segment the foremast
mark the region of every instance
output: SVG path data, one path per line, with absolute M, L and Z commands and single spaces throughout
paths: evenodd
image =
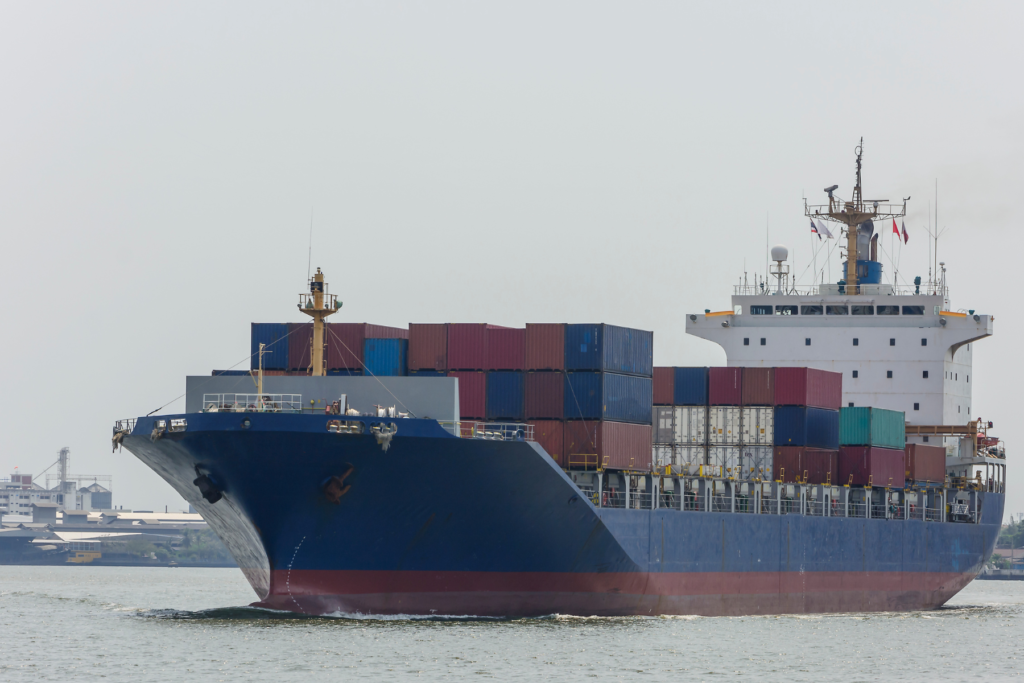
M 313 327 L 311 355 L 311 375 L 316 376 L 326 376 L 325 331 L 324 319 L 338 310 L 342 302 L 338 302 L 335 295 L 329 293 L 327 285 L 324 280 L 324 276 L 319 267 L 314 275 L 309 281 L 309 294 L 304 293 L 300 294 L 298 308 L 305 314 L 313 318 Z

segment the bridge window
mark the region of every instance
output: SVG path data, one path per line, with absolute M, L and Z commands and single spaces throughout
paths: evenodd
M 927 340 L 926 338 L 922 338 L 921 341 L 921 345 L 923 346 L 927 346 Z
M 829 305 L 825 308 L 828 315 L 849 315 L 849 307 L 845 305 Z
M 798 315 L 798 307 L 794 305 L 779 305 L 775 307 L 775 315 Z
M 751 315 L 772 315 L 773 309 L 771 305 L 753 305 L 750 307 Z
M 877 315 L 899 315 L 899 306 L 883 305 L 877 306 Z
M 923 377 L 924 379 L 928 379 L 929 375 L 929 371 L 925 370 L 923 372 Z
M 924 315 L 924 306 L 903 306 L 902 311 L 903 315 Z
M 893 371 L 889 370 L 888 372 L 887 370 L 887 378 L 891 379 L 893 376 Z
M 805 346 L 810 346 L 811 344 L 811 338 L 806 338 L 805 341 Z
M 894 346 L 896 345 L 896 341 L 895 338 L 890 338 L 890 346 Z
M 859 371 L 857 370 L 853 370 L 852 373 L 852 377 L 854 378 L 858 378 L 859 376 Z
M 849 402 L 848 407 L 854 407 L 854 402 Z
M 743 343 L 744 346 L 749 346 L 749 338 L 744 338 Z
M 859 338 L 853 338 L 853 346 L 859 346 Z
M 760 338 L 760 344 L 761 346 L 765 346 L 766 344 L 766 338 Z
M 918 403 L 914 403 L 914 409 L 915 411 L 919 411 L 920 407 L 919 408 L 920 404 Z
M 817 305 L 806 305 L 801 307 L 801 315 L 823 315 L 823 306 Z
M 851 308 L 852 315 L 874 315 L 874 306 L 868 305 L 853 305 Z

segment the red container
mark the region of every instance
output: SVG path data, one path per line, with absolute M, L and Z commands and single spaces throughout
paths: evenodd
M 774 377 L 775 385 L 775 405 L 786 405 L 807 406 L 839 411 L 842 404 L 842 374 L 838 373 L 802 367 L 780 367 L 775 369 Z
M 447 361 L 447 324 L 414 324 L 409 325 L 408 371 L 425 370 L 447 371 Z
M 287 327 L 288 333 L 288 354 L 287 367 L 291 370 L 308 370 L 311 365 L 311 358 L 313 327 L 313 322 L 307 323 L 288 323 Z
M 905 480 L 921 483 L 943 483 L 945 479 L 945 464 L 946 452 L 944 447 L 912 443 L 908 443 L 905 447 Z
M 758 367 L 744 367 L 742 371 L 742 406 L 771 406 L 775 404 L 774 368 Z
M 531 324 L 527 323 L 525 333 L 525 370 L 565 370 L 564 347 L 565 324 L 558 323 L 550 324 Z
M 525 378 L 525 410 L 527 419 L 562 419 L 564 415 L 564 373 L 558 372 L 528 372 Z
M 525 361 L 525 329 L 488 326 L 487 335 L 487 369 L 496 371 L 507 370 L 523 370 Z
M 837 484 L 837 461 L 839 457 L 838 451 L 805 447 L 779 446 L 774 448 L 773 467 L 773 480 L 789 483 L 828 484 Z
M 474 419 L 481 420 L 485 419 L 486 397 L 486 374 L 480 371 L 450 371 L 447 376 L 458 378 L 460 415 L 462 419 Z
M 839 452 L 839 484 L 861 486 L 903 488 L 905 484 L 905 452 L 901 450 L 889 449 L 867 446 L 841 446 Z
M 365 339 L 409 338 L 409 330 L 365 323 L 326 323 L 325 332 L 327 351 L 327 370 L 346 369 L 363 370 L 363 358 Z
M 593 469 L 596 461 L 608 469 L 650 470 L 652 459 L 651 426 L 635 424 L 588 420 L 588 421 L 565 421 L 563 449 L 570 468 Z
M 653 370 L 653 405 L 673 405 L 674 397 L 674 386 L 675 368 L 671 367 L 655 367 Z
M 450 370 L 485 370 L 487 361 L 487 325 L 483 323 L 450 323 L 448 327 L 448 352 L 447 365 Z
M 742 367 L 711 367 L 709 371 L 709 405 L 726 406 L 740 406 L 742 401 Z
M 534 426 L 534 438 L 545 450 L 559 466 L 566 467 L 565 459 L 563 455 L 564 423 L 559 420 L 532 420 L 527 423 Z

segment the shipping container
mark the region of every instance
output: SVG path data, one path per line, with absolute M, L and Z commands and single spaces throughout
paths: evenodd
M 524 373 L 520 371 L 495 371 L 487 373 L 486 388 L 487 397 L 486 402 L 486 416 L 488 420 L 524 420 Z
M 564 403 L 564 414 L 567 419 L 599 419 L 623 422 L 650 424 L 652 417 L 652 382 L 651 378 L 596 372 L 571 372 L 565 374 Z
M 488 326 L 483 323 L 449 323 L 448 328 L 448 336 L 447 347 L 448 351 L 447 366 L 449 370 L 485 370 L 487 360 L 487 336 Z
M 796 406 L 776 406 L 774 417 L 774 445 L 779 446 L 804 446 L 832 450 L 839 449 L 839 412 L 819 408 Z
M 607 372 L 625 375 L 632 375 L 650 378 L 653 373 L 653 332 L 645 331 L 605 324 L 572 324 L 565 327 L 565 369 L 573 371 L 584 371 Z
M 497 371 L 514 370 L 523 371 L 525 362 L 525 329 L 488 326 L 487 335 L 487 369 Z
M 903 488 L 905 484 L 905 451 L 901 450 L 869 446 L 842 446 L 839 450 L 839 484 L 843 485 Z
M 363 360 L 367 374 L 378 376 L 404 376 L 408 374 L 407 365 L 408 339 L 392 338 L 390 339 L 366 339 L 364 343 Z
M 787 446 L 776 446 L 773 455 L 773 479 L 787 483 L 830 484 L 838 484 L 838 450 Z
M 528 372 L 525 377 L 525 410 L 527 419 L 562 419 L 564 415 L 564 394 L 565 380 L 562 372 Z
M 765 406 L 741 407 L 741 428 L 740 443 L 744 445 L 755 445 L 770 446 L 774 445 L 774 408 Z
M 739 445 L 741 441 L 741 411 L 740 407 L 724 406 L 713 406 L 708 408 L 708 445 Z
M 263 369 L 283 370 L 288 369 L 289 351 L 288 325 L 284 323 L 251 323 L 251 369 L 259 369 L 259 344 L 264 343 Z
M 946 450 L 944 446 L 935 446 L 916 443 L 907 443 L 905 447 L 905 480 L 920 483 L 943 483 L 945 479 L 945 466 Z
M 806 406 L 834 410 L 838 410 L 842 404 L 842 374 L 805 367 L 780 367 L 775 369 L 774 377 L 775 387 L 775 406 Z
M 756 367 L 743 367 L 742 372 L 742 406 L 771 406 L 775 404 L 774 368 Z
M 559 323 L 531 324 L 527 323 L 525 334 L 525 370 L 543 370 L 552 371 L 565 369 L 565 324 Z
M 288 339 L 289 337 L 287 368 L 289 370 L 310 372 L 312 365 L 313 322 L 307 323 L 288 323 Z M 266 355 L 263 363 L 266 368 Z M 326 340 L 325 342 L 325 353 L 326 351 Z
M 773 474 L 773 457 L 774 447 L 770 445 L 746 445 L 740 447 L 740 471 L 739 478 L 747 480 L 757 479 L 771 481 Z
M 460 415 L 462 419 L 473 419 L 482 420 L 486 418 L 486 400 L 487 396 L 486 385 L 486 374 L 480 371 L 450 371 L 446 376 L 458 378 Z
M 674 405 L 674 388 L 675 368 L 669 367 L 655 367 L 653 371 L 653 403 L 656 405 Z
M 408 368 L 410 372 L 424 370 L 447 371 L 447 324 L 420 324 L 410 323 L 409 328 Z
M 364 350 L 365 340 L 369 338 L 382 339 L 408 339 L 409 330 L 365 323 L 326 323 L 325 328 L 325 336 L 327 369 L 364 369 Z
M 616 470 L 624 469 L 649 471 L 651 467 L 652 447 L 650 425 L 631 424 L 605 421 L 580 421 L 564 422 L 564 449 L 570 468 L 581 469 L 585 466 L 592 467 L 591 462 L 596 461 L 606 468 Z
M 840 420 L 839 443 L 844 446 L 874 446 L 885 448 L 903 450 L 906 444 L 905 437 L 905 416 L 903 412 L 870 407 L 845 407 L 840 410 Z
M 653 410 L 654 422 L 654 443 L 694 446 L 705 445 L 707 441 L 707 429 L 708 409 L 703 406 L 655 406 Z
M 527 423 L 534 427 L 534 439 L 552 458 L 560 467 L 567 468 L 567 464 L 563 455 L 564 451 L 564 435 L 563 422 L 559 420 L 532 420 Z
M 709 396 L 709 404 L 723 406 L 740 406 L 742 399 L 741 383 L 742 379 L 742 368 L 736 367 L 711 367 L 708 372 Z
M 676 453 L 676 447 L 672 445 L 660 444 L 654 444 L 652 447 L 652 464 L 654 469 L 662 469 L 668 467 L 674 467 L 678 465 Z
M 674 391 L 674 405 L 680 406 L 685 405 L 708 405 L 708 367 L 675 367 L 673 387 Z
M 708 450 L 707 461 L 708 465 L 712 467 L 712 474 L 716 476 L 733 477 L 738 477 L 740 470 L 740 448 L 737 446 L 725 445 L 709 445 Z
M 654 406 L 652 409 L 652 440 L 655 445 L 668 445 L 675 444 L 675 409 L 670 406 Z

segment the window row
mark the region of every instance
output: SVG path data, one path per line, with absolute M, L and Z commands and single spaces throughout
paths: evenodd
M 750 305 L 750 315 L 851 315 L 900 315 L 902 309 L 902 315 L 924 315 L 924 306 L 907 305 L 903 306 L 891 305 L 838 305 L 775 305 Z
M 750 338 L 743 338 L 743 346 L 750 346 Z M 852 346 L 859 346 L 859 338 L 852 338 Z M 896 346 L 896 338 L 889 338 L 889 346 Z M 927 338 L 921 338 L 921 346 L 927 346 L 928 342 Z M 766 346 L 766 338 L 760 338 L 760 346 Z M 805 338 L 805 346 L 811 346 L 811 338 Z
M 886 379 L 893 379 L 893 370 L 886 370 Z M 853 370 L 851 371 L 853 379 L 859 378 L 859 370 Z M 922 373 L 922 378 L 927 379 L 929 378 L 929 371 L 925 370 Z

